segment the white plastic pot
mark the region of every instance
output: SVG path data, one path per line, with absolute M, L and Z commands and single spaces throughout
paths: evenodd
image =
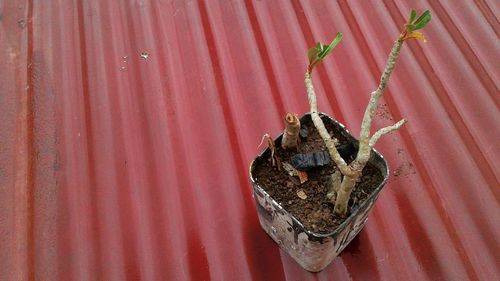
M 373 149 L 369 162 L 379 169 L 383 176 L 383 180 L 374 190 L 365 201 L 355 209 L 351 210 L 351 214 L 336 230 L 331 233 L 325 234 L 315 233 L 305 229 L 302 223 L 289 213 L 280 205 L 261 187 L 256 182 L 254 173 L 255 163 L 258 158 L 270 153 L 267 149 L 252 162 L 250 169 L 250 179 L 253 186 L 253 191 L 260 223 L 265 232 L 285 251 L 301 265 L 305 269 L 312 272 L 317 272 L 322 270 L 329 265 L 334 258 L 352 241 L 365 225 L 369 214 L 379 194 L 386 182 L 389 174 L 389 168 L 383 156 Z M 346 138 L 357 144 L 357 141 L 342 124 L 327 115 L 322 114 L 323 118 L 328 119 L 334 123 Z M 310 118 L 310 114 L 306 114 L 301 119 Z M 281 134 L 275 141 L 280 144 Z

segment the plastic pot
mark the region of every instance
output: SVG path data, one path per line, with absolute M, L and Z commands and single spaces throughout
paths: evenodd
M 379 169 L 383 176 L 383 180 L 368 197 L 366 201 L 353 210 L 348 218 L 335 230 L 331 233 L 326 234 L 316 233 L 305 229 L 302 223 L 289 213 L 280 205 L 261 187 L 256 182 L 254 171 L 256 160 L 269 152 L 265 149 L 251 164 L 250 169 L 250 180 L 252 184 L 254 197 L 258 213 L 259 222 L 264 230 L 276 243 L 305 269 L 312 272 L 317 272 L 322 270 L 329 265 L 334 258 L 349 244 L 362 229 L 366 223 L 369 214 L 379 194 L 386 182 L 389 174 L 389 169 L 387 163 L 381 154 L 373 149 L 369 162 Z M 343 135 L 357 146 L 357 141 L 344 126 L 326 114 L 321 114 L 324 120 L 329 119 L 339 130 Z M 300 119 L 310 118 L 310 114 L 306 114 Z M 278 145 L 281 135 L 275 140 Z

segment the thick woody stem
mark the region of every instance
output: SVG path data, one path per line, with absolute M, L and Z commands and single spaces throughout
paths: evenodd
M 285 128 L 282 140 L 282 144 L 281 144 L 284 149 L 293 148 L 298 146 L 299 137 L 300 125 L 300 121 L 295 113 L 291 112 L 290 112 L 286 114 L 285 119 Z
M 406 119 L 403 119 L 391 126 L 385 127 L 378 130 L 371 138 L 369 142 L 369 146 L 372 147 L 374 146 L 381 136 L 385 135 L 402 127 L 407 121 Z
M 305 84 L 308 96 L 309 103 L 310 105 L 311 117 L 314 124 L 325 144 L 327 148 L 331 158 L 336 164 L 342 174 L 347 175 L 352 175 L 353 173 L 342 157 L 340 155 L 335 146 L 335 142 L 334 141 L 328 132 L 323 122 L 318 113 L 316 97 L 314 89 L 312 82 L 312 78 L 309 71 L 305 75 Z
M 335 203 L 334 209 L 334 213 L 343 216 L 347 213 L 348 202 L 350 198 L 351 193 L 354 188 L 356 181 L 359 176 L 359 175 L 354 176 L 350 177 L 345 175 L 342 181 L 341 186 L 337 194 L 337 197 Z

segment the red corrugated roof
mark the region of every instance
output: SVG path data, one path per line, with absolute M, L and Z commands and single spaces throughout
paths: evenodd
M 499 2 L 487 0 L 459 1 L 246 1 L 40 1 L 6 1 L 0 7 L 0 280 L 459 280 L 500 280 L 500 234 L 499 83 L 500 79 Z M 259 226 L 247 173 L 249 162 L 258 154 L 257 146 L 263 133 L 280 134 L 285 111 L 306 112 L 308 108 L 303 81 L 307 48 L 317 41 L 329 41 L 338 30 L 345 35 L 341 44 L 314 75 L 321 110 L 335 116 L 356 135 L 370 91 L 374 90 L 393 41 L 411 8 L 432 10 L 433 20 L 424 31 L 429 43 L 409 42 L 403 50 L 383 102 L 389 113 L 374 124 L 379 127 L 406 116 L 410 121 L 401 131 L 385 138 L 376 146 L 397 173 L 384 189 L 364 231 L 327 269 L 318 274 L 306 272 L 276 246 Z

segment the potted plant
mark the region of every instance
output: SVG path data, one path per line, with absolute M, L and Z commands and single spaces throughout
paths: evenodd
M 328 46 L 318 43 L 308 51 L 309 64 L 305 76 L 305 84 L 311 111 L 299 119 L 295 113 L 288 113 L 285 117 L 285 131 L 274 140 L 266 133 L 263 140 L 267 141 L 268 147 L 250 164 L 250 176 L 261 226 L 277 243 L 305 269 L 314 272 L 321 271 L 348 245 L 365 225 L 369 213 L 389 175 L 389 169 L 385 160 L 373 147 L 382 136 L 402 127 L 408 121 L 404 119 L 391 126 L 380 129 L 370 136 L 371 125 L 378 102 L 385 89 L 405 41 L 414 38 L 426 41 L 420 30 L 431 20 L 431 13 L 427 10 L 418 17 L 416 11 L 412 9 L 409 19 L 394 44 L 390 53 L 378 87 L 372 92 L 362 120 L 359 139 L 354 138 L 344 126 L 325 114 L 318 112 L 316 98 L 311 75 L 313 70 L 333 49 L 342 39 L 340 32 Z

